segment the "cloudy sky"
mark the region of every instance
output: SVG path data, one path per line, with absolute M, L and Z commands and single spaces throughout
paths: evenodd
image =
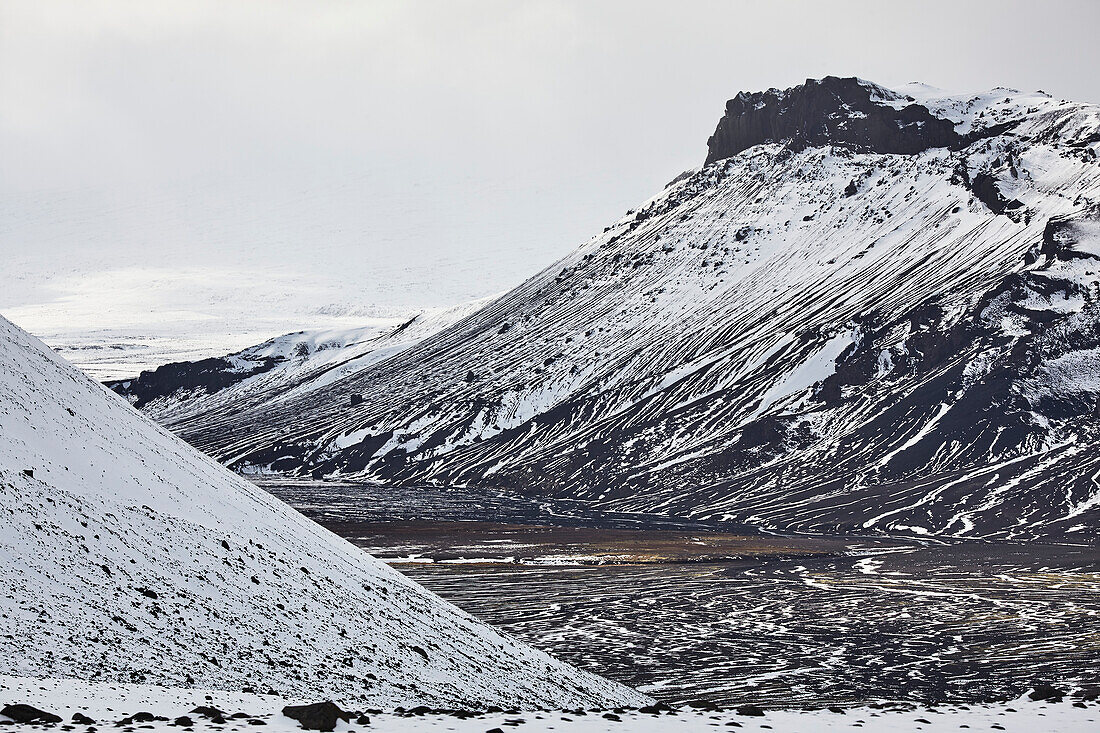
M 194 330 L 223 331 L 235 320 L 273 316 L 259 330 L 449 304 L 506 289 L 549 264 L 705 157 L 705 144 L 727 100 L 739 90 L 783 87 L 828 74 L 861 76 L 887 85 L 915 80 L 962 91 L 1007 86 L 1100 103 L 1100 2 L 735 2 L 368 0 L 130 2 L 2 0 L 0 12 L 0 312 L 41 333 L 151 328 L 166 319 Z

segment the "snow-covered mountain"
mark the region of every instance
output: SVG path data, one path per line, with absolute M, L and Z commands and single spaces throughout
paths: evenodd
M 138 413 L 117 396 L 85 377 L 28 335 L 0 317 L 0 608 L 5 638 L 0 647 L 0 665 L 7 673 L 266 693 L 269 689 L 292 698 L 330 698 L 381 707 L 418 704 L 456 708 L 636 704 L 647 698 L 616 683 L 576 670 L 501 634 L 435 596 L 217 464 Z
M 591 500 L 616 509 L 721 517 L 772 528 L 930 533 L 970 537 L 1056 537 L 1092 541 L 1100 524 L 1100 370 L 1100 107 L 1005 89 L 956 96 L 915 83 L 893 91 L 862 80 L 828 77 L 782 91 L 741 94 L 728 102 L 701 169 L 689 172 L 561 261 L 470 316 L 404 351 L 317 389 L 272 403 L 228 401 L 202 409 L 160 412 L 157 417 L 188 440 L 238 470 L 304 472 L 392 481 L 490 485 Z

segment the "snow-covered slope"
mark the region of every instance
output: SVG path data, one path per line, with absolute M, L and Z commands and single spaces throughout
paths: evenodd
M 218 465 L 136 412 L 119 397 L 91 381 L 6 320 L 0 318 L 0 570 L 1 666 L 7 673 L 265 692 L 270 689 L 294 697 L 328 697 L 377 706 L 424 704 L 448 707 L 513 706 L 639 703 L 646 698 L 622 686 L 572 668 L 504 636 L 448 604 Z
M 290 333 L 223 357 L 167 364 L 141 374 L 136 378 L 110 381 L 106 384 L 156 420 L 177 421 L 229 404 L 244 409 L 296 398 L 316 389 L 322 389 L 344 377 L 369 368 L 376 363 L 411 347 L 420 341 L 453 324 L 492 301 L 495 296 L 445 308 L 425 310 L 390 328 L 372 326 L 344 329 L 328 329 Z
M 620 509 L 712 516 L 795 530 L 903 531 L 977 537 L 1053 537 L 1092 540 L 1100 523 L 1096 355 L 1100 353 L 1100 107 L 1004 89 L 963 97 L 916 85 L 892 91 L 861 80 L 830 77 L 787 90 L 737 95 L 711 138 L 707 166 L 685 175 L 566 258 L 476 313 L 408 350 L 297 398 L 243 409 L 230 402 L 199 415 L 161 415 L 166 425 L 240 471 L 280 470 L 398 481 L 493 485 L 587 499 Z

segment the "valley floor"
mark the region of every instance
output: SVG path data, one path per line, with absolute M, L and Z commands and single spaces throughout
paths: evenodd
M 974 542 L 945 543 L 927 538 L 774 536 L 700 522 L 595 513 L 583 506 L 501 497 L 461 489 L 405 488 L 319 482 L 267 481 L 261 484 L 300 510 L 472 614 L 561 659 L 635 687 L 675 706 L 702 699 L 728 707 L 753 703 L 766 707 L 858 705 L 877 698 L 965 703 L 1013 699 L 1038 682 L 1085 686 L 1100 683 L 1100 547 Z
M 739 728 L 748 731 L 769 730 L 794 733 L 860 730 L 879 732 L 985 730 L 1074 733 L 1094 732 L 1100 722 L 1100 703 L 1039 702 L 1023 699 L 994 705 L 920 707 L 905 703 L 882 703 L 835 712 L 827 710 L 764 710 L 762 715 L 749 715 L 733 710 L 708 711 L 685 709 L 671 712 L 647 713 L 636 711 L 533 712 L 515 711 L 479 714 L 473 716 L 372 714 L 368 724 L 338 722 L 336 730 L 345 733 L 358 730 L 399 733 L 418 731 L 452 731 L 462 733 L 511 730 L 538 733 L 549 731 L 657 733 Z M 228 733 L 262 729 L 271 733 L 290 733 L 301 729 L 297 722 L 281 714 L 283 705 L 303 702 L 270 696 L 137 685 L 0 676 L 0 704 L 24 703 L 62 717 L 61 729 L 89 733 L 101 728 L 116 728 L 117 722 L 143 711 L 166 719 L 118 725 L 122 731 L 144 730 L 165 731 L 189 730 Z M 222 725 L 192 711 L 199 705 L 213 707 L 228 715 Z M 96 723 L 68 724 L 75 712 L 89 717 Z M 194 725 L 180 727 L 173 722 L 180 716 L 189 715 Z

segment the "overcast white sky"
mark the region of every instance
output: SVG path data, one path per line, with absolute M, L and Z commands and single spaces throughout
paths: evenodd
M 1100 2 L 811 2 L 409 1 L 203 2 L 0 0 L 0 311 L 43 333 L 62 328 L 106 328 L 148 312 L 190 313 L 216 330 L 237 310 L 303 312 L 303 326 L 336 312 L 360 314 L 455 302 L 506 289 L 564 254 L 685 169 L 699 164 L 726 99 L 740 90 L 784 87 L 828 74 L 861 76 L 887 85 L 916 80 L 964 92 L 1002 85 L 1100 103 Z

